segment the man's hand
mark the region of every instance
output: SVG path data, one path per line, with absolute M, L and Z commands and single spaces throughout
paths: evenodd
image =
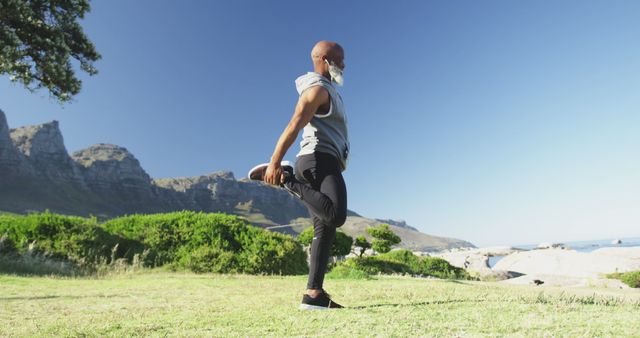
M 284 175 L 280 163 L 288 149 L 295 140 L 300 130 L 311 121 L 318 110 L 320 106 L 328 104 L 330 99 L 328 91 L 320 85 L 311 87 L 303 92 L 300 96 L 293 115 L 289 123 L 280 137 L 270 161 L 271 161 L 264 175 L 264 182 L 274 185 L 280 185 L 284 180 Z
M 265 182 L 272 185 L 279 185 L 284 182 L 284 174 L 281 166 L 280 163 L 272 163 L 274 162 L 270 163 L 266 170 L 264 177 L 264 182 Z

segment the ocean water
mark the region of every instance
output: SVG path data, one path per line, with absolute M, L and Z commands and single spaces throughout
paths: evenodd
M 587 241 L 561 242 L 553 242 L 556 243 L 562 243 L 570 249 L 580 252 L 590 252 L 600 248 L 613 247 L 633 247 L 640 246 L 640 237 L 635 237 L 631 238 L 619 238 L 622 242 L 619 244 L 612 244 L 613 238 L 611 239 Z M 514 245 L 513 247 L 526 250 L 535 249 L 539 244 L 527 244 L 525 245 Z M 489 266 L 492 267 L 505 256 L 494 256 L 489 258 Z

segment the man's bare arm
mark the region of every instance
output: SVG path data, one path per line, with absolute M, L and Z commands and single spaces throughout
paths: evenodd
M 270 164 L 266 171 L 264 181 L 270 184 L 279 184 L 281 181 L 281 174 L 280 163 L 289 148 L 296 139 L 301 129 L 310 122 L 318 110 L 318 108 L 324 104 L 328 103 L 329 95 L 326 89 L 320 86 L 314 86 L 303 92 L 298 101 L 293 115 L 290 121 L 284 131 L 281 135 L 277 143 L 271 159 Z

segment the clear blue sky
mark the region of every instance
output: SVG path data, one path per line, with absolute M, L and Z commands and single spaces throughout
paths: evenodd
M 122 1 L 95 1 L 82 26 L 103 56 L 97 77 L 84 78 L 83 90 L 73 103 L 60 106 L 43 90 L 34 95 L 0 77 L 0 108 L 5 111 L 11 127 L 59 120 L 69 153 L 100 142 L 119 144 L 130 150 L 153 178 L 199 175 L 229 169 L 240 179 L 252 165 L 269 159 L 276 141 L 291 116 L 297 97 L 293 79 L 312 69 L 308 53 L 315 42 L 322 39 L 337 40 L 346 50 L 345 86 L 341 90 L 347 109 L 352 147 L 350 167 L 345 173 L 349 194 L 349 208 L 368 217 L 402 219 L 426 233 L 465 239 L 482 246 L 640 236 L 640 1 L 325 1 L 317 2 L 285 1 Z M 297 142 L 284 159 L 295 160 Z

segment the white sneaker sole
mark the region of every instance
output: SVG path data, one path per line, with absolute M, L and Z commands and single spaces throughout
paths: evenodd
M 265 167 L 269 165 L 269 163 L 264 163 L 257 165 L 250 170 L 247 175 L 247 179 L 248 177 L 250 179 L 252 173 L 260 168 Z M 288 161 L 282 161 L 281 163 L 281 167 L 288 166 L 292 168 L 293 168 L 293 166 L 292 162 Z
M 318 306 L 306 304 L 300 304 L 299 307 L 299 309 L 304 310 L 328 310 L 331 308 L 320 306 Z

